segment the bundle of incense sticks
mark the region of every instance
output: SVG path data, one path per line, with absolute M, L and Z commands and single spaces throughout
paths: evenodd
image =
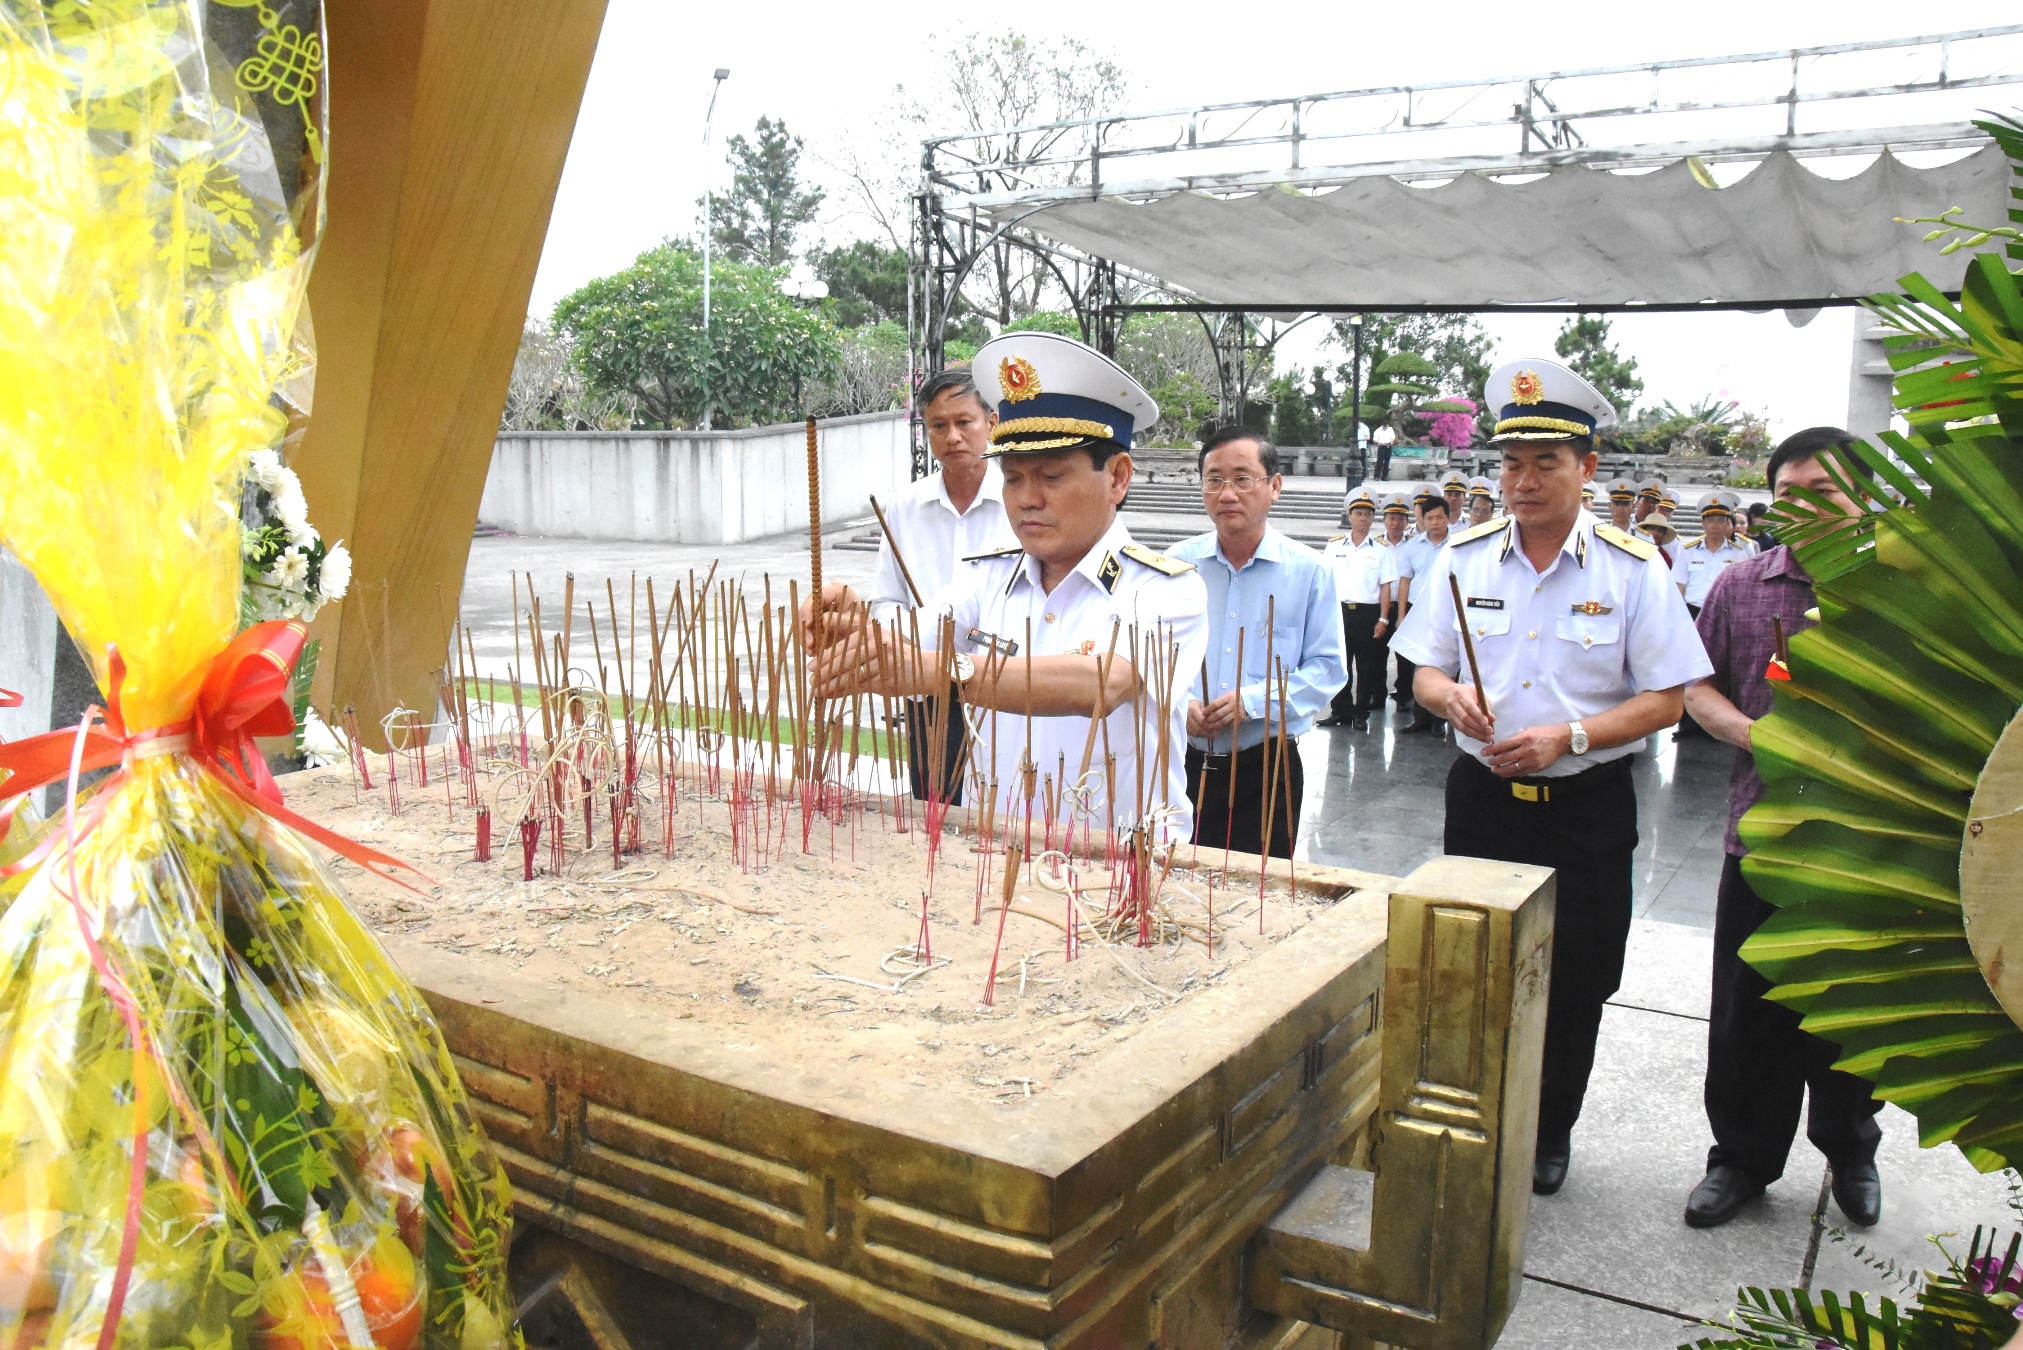
M 1229 889 L 1230 850 L 1210 886 L 1207 924 L 1175 917 L 1163 899 L 1175 867 L 1194 872 L 1200 860 L 1170 843 L 1176 805 L 1166 799 L 1174 700 L 1191 696 L 1171 633 L 1117 624 L 1096 663 L 1103 690 L 1121 658 L 1139 673 L 1120 719 L 1099 691 L 1080 752 L 1040 763 L 1017 687 L 1032 688 L 1031 635 L 981 656 L 966 707 L 955 681 L 956 630 L 950 616 L 911 611 L 880 624 L 862 604 L 803 612 L 800 586 L 721 580 L 714 569 L 668 585 L 634 576 L 621 606 L 614 580 L 579 601 L 575 576 L 565 578 L 559 605 L 540 594 L 531 575 L 513 578 L 512 650 L 481 662 L 478 634 L 454 621 L 434 719 L 403 709 L 381 722 L 386 751 L 366 754 L 355 715 L 344 715 L 355 792 L 385 794 L 389 810 L 426 782 L 468 813 L 477 861 L 489 860 L 494 840 L 518 838 L 506 861 L 528 882 L 594 855 L 623 870 L 628 856 L 657 851 L 669 857 L 695 832 L 721 829 L 740 871 L 767 869 L 793 854 L 855 855 L 861 825 L 924 837 L 914 958 L 930 963 L 938 862 L 950 838 L 965 841 L 977 861 L 970 919 L 981 925 L 994 898 L 1002 911 L 1021 887 L 1059 895 L 1064 958 L 1075 959 L 1085 938 L 1152 946 L 1191 932 L 1215 951 L 1214 888 Z M 1287 671 L 1268 635 L 1264 742 L 1237 755 L 1265 755 L 1268 819 L 1291 825 Z M 918 698 L 865 692 L 822 698 L 811 665 L 827 646 L 840 646 L 892 677 L 872 687 L 929 691 Z M 1128 749 L 1136 771 L 1119 783 L 1119 751 Z M 1265 925 L 1266 868 L 1259 867 L 1259 925 Z M 1011 737 L 1003 759 L 984 750 Z

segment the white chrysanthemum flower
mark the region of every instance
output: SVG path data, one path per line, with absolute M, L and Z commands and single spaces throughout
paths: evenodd
M 319 573 L 319 602 L 329 602 L 341 599 L 347 593 L 352 574 L 352 559 L 345 545 L 340 542 L 331 546 L 322 561 Z
M 300 594 L 307 584 L 309 564 L 306 554 L 300 548 L 291 546 L 282 552 L 262 578 L 266 584 L 284 592 Z
M 255 450 L 249 457 L 246 475 L 248 481 L 271 494 L 280 483 L 282 474 L 286 472 L 278 452 L 272 449 Z
M 283 468 L 279 483 L 270 490 L 274 512 L 291 537 L 299 542 L 299 536 L 310 529 L 307 512 L 307 502 L 299 481 L 294 473 Z

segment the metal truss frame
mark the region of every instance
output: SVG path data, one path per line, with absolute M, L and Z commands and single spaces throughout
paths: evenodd
M 1200 317 L 1216 352 L 1223 416 L 1239 410 L 1255 360 L 1277 341 L 1255 332 L 1254 319 L 1373 311 L 1353 306 L 1293 306 L 1211 302 L 1151 275 L 1049 240 L 1034 218 L 1061 202 L 1107 197 L 1150 199 L 1180 191 L 1243 193 L 1272 188 L 1311 190 L 1379 174 L 1403 180 L 1538 173 L 1569 163 L 1622 170 L 1695 158 L 1707 164 L 1753 160 L 1779 150 L 1807 157 L 1978 147 L 1987 138 L 1967 122 L 1799 130 L 1800 110 L 2023 83 L 2023 23 L 1926 36 L 1584 69 L 1513 78 L 1402 85 L 1083 119 L 925 139 L 911 217 L 908 334 L 915 384 L 944 363 L 948 325 L 965 282 L 991 249 L 1011 248 L 1038 260 L 1068 297 L 1085 341 L 1112 355 L 1124 319 L 1131 313 L 1190 312 Z M 1680 305 L 1385 306 L 1382 312 L 1670 312 L 1821 308 L 1850 301 L 1795 297 L 1787 301 Z M 1929 63 L 1926 74 L 1885 84 L 1833 83 L 1833 69 L 1894 56 Z M 1722 129 L 1678 140 L 1680 121 L 1722 120 Z M 913 457 L 916 477 L 931 467 L 916 415 Z M 1490 141 L 1513 132 L 1515 150 L 1499 152 Z M 1675 130 L 1673 139 L 1639 134 L 1646 128 Z M 1016 157 L 1004 151 L 1014 142 L 1033 147 Z

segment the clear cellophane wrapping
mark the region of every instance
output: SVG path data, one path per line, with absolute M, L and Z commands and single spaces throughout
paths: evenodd
M 314 0 L 102 0 L 89 6 L 0 3 L 0 541 L 31 569 L 108 690 L 113 647 L 123 662 L 113 728 L 134 739 L 124 767 L 3 847 L 2 865 L 36 843 L 41 857 L 0 892 L 0 1350 L 118 1345 L 220 1350 L 402 1350 L 425 1345 L 480 1350 L 514 1340 L 504 1262 L 510 1195 L 425 1004 L 354 917 L 305 842 L 226 786 L 168 730 L 184 725 L 237 620 L 239 476 L 252 450 L 285 444 L 307 415 L 306 284 L 321 175 L 320 37 Z M 268 130 L 298 120 L 290 155 Z

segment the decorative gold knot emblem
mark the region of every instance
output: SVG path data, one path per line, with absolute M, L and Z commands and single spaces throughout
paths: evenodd
M 1544 388 L 1542 379 L 1536 372 L 1527 370 L 1520 372 L 1511 379 L 1511 401 L 1520 405 L 1535 405 L 1544 401 Z
M 1043 391 L 1037 371 L 1031 363 L 1023 358 L 1014 356 L 1004 358 L 1000 364 L 999 373 L 1004 402 L 1019 403 L 1037 398 Z

